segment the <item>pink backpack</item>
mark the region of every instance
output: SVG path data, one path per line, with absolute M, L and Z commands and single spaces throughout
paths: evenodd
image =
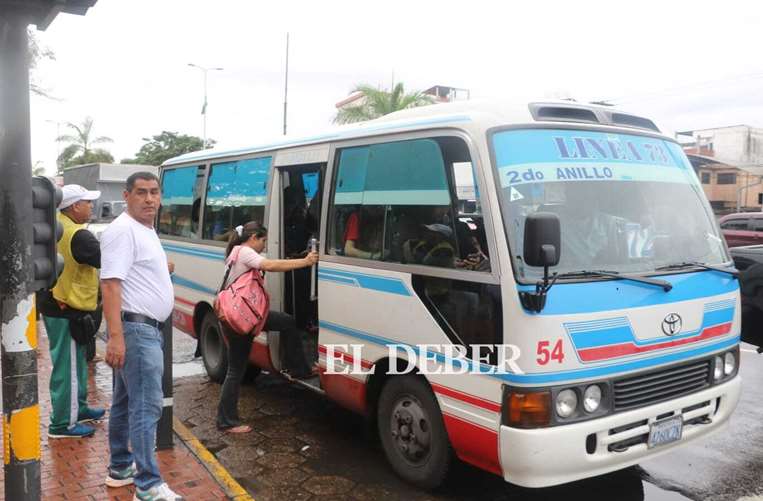
M 217 295 L 214 306 L 217 317 L 239 335 L 257 335 L 263 328 L 269 312 L 269 297 L 264 287 L 263 277 L 258 269 L 252 269 L 244 273 L 228 286 L 224 287 L 231 270 L 238 257 L 241 247 L 237 245 L 226 262 L 227 267 L 221 288 Z

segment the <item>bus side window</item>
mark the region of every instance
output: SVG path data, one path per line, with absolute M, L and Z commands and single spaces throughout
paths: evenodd
M 263 222 L 271 162 L 271 157 L 256 158 L 212 164 L 208 181 L 206 199 L 204 208 L 203 239 L 227 241 L 231 231 L 237 226 L 252 221 Z
M 333 205 L 330 220 L 330 252 L 350 257 L 397 262 L 403 262 L 403 237 L 418 237 L 426 231 L 425 224 L 431 228 L 430 242 L 441 238 L 449 241 L 453 239 L 453 233 L 442 214 L 449 212 L 450 199 L 443 155 L 436 141 L 431 139 L 419 139 L 343 149 L 339 152 L 337 174 L 334 181 Z M 431 257 L 429 266 L 450 266 L 452 262 L 447 256 Z M 407 231 L 395 234 L 395 227 L 403 228 L 406 224 L 415 226 Z M 420 245 L 418 249 L 423 261 L 427 253 L 421 253 L 424 247 Z
M 187 237 L 195 237 L 198 227 L 198 210 L 194 215 L 194 208 L 199 208 L 203 178 L 203 166 L 193 166 L 165 170 L 162 179 L 162 204 L 159 215 L 158 233 L 165 235 Z
M 462 155 L 461 160 L 452 162 L 452 168 L 456 213 L 455 227 L 460 253 L 459 267 L 464 269 L 478 271 L 490 271 L 489 254 L 483 216 L 479 199 L 479 191 L 474 172 L 472 161 L 466 161 Z

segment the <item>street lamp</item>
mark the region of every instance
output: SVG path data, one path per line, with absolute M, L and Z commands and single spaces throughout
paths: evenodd
M 207 144 L 207 111 L 206 113 L 207 105 L 207 74 L 209 70 L 216 71 L 220 71 L 224 69 L 220 67 L 205 67 L 192 63 L 188 63 L 188 66 L 194 67 L 199 69 L 203 72 L 204 86 L 204 103 L 202 108 L 203 122 L 203 146 L 206 150 Z

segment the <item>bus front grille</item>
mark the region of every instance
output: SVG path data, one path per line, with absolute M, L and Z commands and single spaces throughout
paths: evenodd
M 619 380 L 614 382 L 614 411 L 620 411 L 640 407 L 675 398 L 701 390 L 710 385 L 711 372 L 711 361 L 709 360 L 696 361 L 659 370 L 640 374 Z

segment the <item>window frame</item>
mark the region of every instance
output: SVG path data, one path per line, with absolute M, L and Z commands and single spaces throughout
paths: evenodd
M 398 272 L 406 274 L 445 278 L 462 281 L 492 284 L 500 284 L 500 265 L 494 224 L 483 163 L 471 137 L 465 130 L 454 128 L 438 128 L 424 130 L 369 136 L 333 142 L 330 147 L 328 163 L 324 181 L 323 202 L 321 210 L 321 231 L 320 258 L 322 262 L 345 264 L 364 268 Z M 363 259 L 327 253 L 327 242 L 329 218 L 334 208 L 335 184 L 338 171 L 339 152 L 343 149 L 419 139 L 436 139 L 443 137 L 455 137 L 463 140 L 469 153 L 476 180 L 483 217 L 491 267 L 490 271 L 478 271 L 446 268 Z
M 716 176 L 716 185 L 736 185 L 738 180 L 737 177 L 737 173 L 735 172 L 723 172 L 721 173 L 717 173 Z M 730 182 L 721 182 L 722 176 L 732 176 L 734 181 Z
M 199 225 L 195 237 L 182 237 L 158 233 L 158 225 L 156 225 L 158 236 L 163 239 L 208 245 L 223 248 L 227 247 L 227 242 L 218 241 L 202 238 L 205 216 L 205 211 L 209 177 L 211 173 L 212 165 L 214 164 L 269 157 L 271 158 L 271 164 L 268 173 L 268 185 L 266 189 L 266 202 L 264 206 L 263 224 L 267 225 L 270 211 L 270 202 L 273 183 L 274 162 L 278 149 L 271 149 L 252 153 L 200 159 L 186 163 L 168 166 L 160 168 L 160 186 L 162 186 L 165 172 L 173 169 L 194 166 L 203 167 L 202 192 L 201 196 Z
M 712 183 L 712 174 L 711 172 L 703 171 L 704 172 L 700 172 L 700 184 L 707 185 L 713 184 Z M 705 176 L 707 176 L 707 182 L 705 182 Z
M 169 167 L 162 167 L 160 171 L 159 182 L 162 198 L 164 197 L 163 182 L 165 178 L 165 173 L 173 170 L 193 167 L 197 167 L 197 180 L 198 178 L 198 169 L 201 168 L 202 172 L 200 206 L 199 220 L 197 230 L 193 237 L 186 237 L 159 232 L 159 219 L 161 216 L 161 209 L 157 213 L 154 227 L 160 239 L 165 239 L 186 242 L 193 242 L 199 240 L 199 236 L 201 231 L 203 220 L 203 206 L 206 196 L 206 187 L 209 168 L 208 162 L 204 160 L 199 160 L 185 164 L 173 165 Z M 162 207 L 164 206 L 162 201 Z
M 485 132 L 485 140 L 487 145 L 489 168 L 494 180 L 498 183 L 499 177 L 493 138 L 497 133 L 514 130 L 553 129 L 590 131 L 608 133 L 617 133 L 647 137 L 672 142 L 680 147 L 679 143 L 674 139 L 665 136 L 660 133 L 647 130 L 597 124 L 531 123 L 517 123 L 490 127 Z M 500 213 L 502 201 L 499 187 L 496 183 L 495 192 L 502 229 L 509 255 L 509 264 L 516 286 L 533 286 L 537 285 L 537 280 L 530 280 L 520 277 L 517 272 L 515 263 L 516 257 L 511 247 L 510 238 Z M 717 222 L 707 196 L 703 194 L 704 200 L 703 207 L 708 217 Z M 599 278 L 581 278 L 568 280 L 563 283 L 581 283 L 603 280 Z M 663 275 L 662 270 L 649 273 L 639 274 L 639 276 L 656 276 Z M 694 273 L 691 269 L 674 271 L 675 274 Z M 728 259 L 724 264 L 732 264 L 732 258 L 727 251 Z
M 279 150 L 269 150 L 265 151 L 240 155 L 215 158 L 206 160 L 206 170 L 204 180 L 204 189 L 201 207 L 201 212 L 199 234 L 197 237 L 198 241 L 222 247 L 227 247 L 227 242 L 222 242 L 211 239 L 203 238 L 204 221 L 206 213 L 206 201 L 208 189 L 208 183 L 211 172 L 214 165 L 262 158 L 267 157 L 271 158 L 270 166 L 268 172 L 268 182 L 266 190 L 262 224 L 267 227 L 273 178 L 275 156 Z

